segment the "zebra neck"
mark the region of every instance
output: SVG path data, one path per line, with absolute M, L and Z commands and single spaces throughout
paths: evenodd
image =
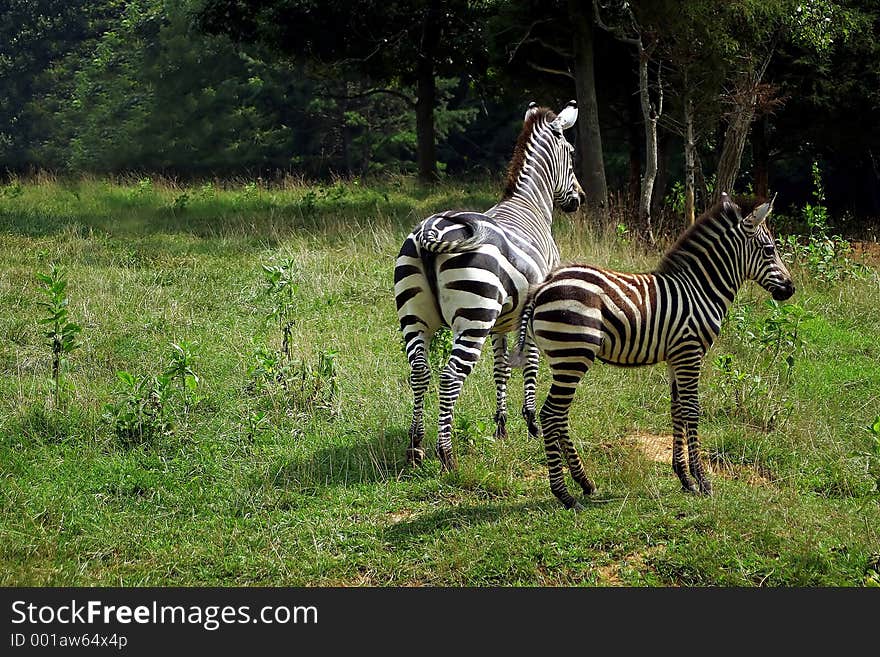
M 714 310 L 719 320 L 726 314 L 744 280 L 744 276 L 735 259 L 721 257 L 720 253 L 683 248 L 676 254 L 674 267 L 668 264 L 658 275 L 676 280 L 690 288 L 696 300 L 701 301 L 703 305 Z
M 554 197 L 550 180 L 551 172 L 550 163 L 545 161 L 541 154 L 543 150 L 536 148 L 534 144 L 527 151 L 525 160 L 517 177 L 513 194 L 502 202 L 514 202 L 529 209 L 534 213 L 544 218 L 549 224 L 552 220 Z

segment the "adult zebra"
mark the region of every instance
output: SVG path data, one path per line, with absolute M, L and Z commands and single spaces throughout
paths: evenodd
M 411 370 L 410 379 L 414 402 L 407 454 L 410 463 L 419 464 L 425 455 L 421 445 L 425 432 L 423 419 L 424 397 L 430 381 L 428 349 L 432 336 L 441 325 L 451 327 L 453 338 L 452 353 L 440 376 L 437 451 L 444 469 L 455 469 L 451 437 L 453 410 L 463 384 L 478 359 L 485 340 L 492 333 L 497 409 L 495 417 L 497 438 L 506 436 L 506 389 L 510 374 L 505 333 L 515 329 L 529 286 L 540 282 L 558 261 L 560 255 L 551 234 L 554 203 L 568 213 L 576 210 L 585 197 L 572 166 L 572 149 L 562 132 L 575 124 L 578 105 L 573 100 L 557 115 L 548 109 L 530 105 L 509 166 L 506 187 L 501 201 L 484 213 L 456 211 L 441 212 L 422 221 L 405 240 L 395 263 L 394 280 L 396 303 L 406 353 Z M 531 432 L 537 434 L 534 394 L 538 355 L 534 349 L 524 370 L 525 392 L 523 411 Z
M 699 412 L 698 383 L 703 357 L 719 333 L 721 322 L 744 280 L 754 280 L 779 300 L 789 299 L 795 291 L 791 276 L 781 259 L 765 223 L 773 202 L 758 204 L 754 200 L 732 199 L 724 193 L 720 202 L 697 221 L 664 256 L 654 273 L 628 274 L 590 266 L 563 266 L 553 271 L 544 282 L 532 290 L 522 316 L 517 352 L 511 360 L 515 367 L 521 361 L 523 350 L 536 344 L 547 357 L 553 381 L 540 413 L 551 491 L 568 508 L 582 508 L 565 487 L 562 470 L 562 451 L 572 476 L 587 496 L 596 489 L 586 474 L 569 434 L 568 415 L 577 386 L 596 358 L 620 366 L 642 366 L 667 361 L 670 381 L 673 434 L 673 467 L 685 491 L 711 494 L 711 484 L 703 472 L 697 429 Z M 685 471 L 684 440 L 687 440 L 688 465 L 695 484 Z

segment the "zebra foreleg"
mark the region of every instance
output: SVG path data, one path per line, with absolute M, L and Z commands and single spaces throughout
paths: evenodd
M 697 436 L 697 421 L 699 413 L 697 394 L 698 371 L 694 376 L 687 368 L 670 365 L 669 369 L 671 390 L 671 412 L 673 428 L 673 450 L 672 461 L 673 469 L 680 480 L 684 491 L 692 493 L 711 493 L 711 485 L 705 477 L 699 455 L 699 444 Z M 688 463 L 685 462 L 685 442 L 686 438 L 688 443 Z M 697 479 L 696 484 L 688 474 L 688 465 L 692 474 Z
M 454 335 L 452 353 L 440 376 L 439 407 L 439 418 L 437 452 L 444 470 L 453 470 L 457 467 L 452 448 L 452 428 L 455 403 L 460 395 L 464 381 L 471 372 L 480 354 L 483 345 L 488 335 L 488 330 L 478 329 L 467 329 Z
M 511 372 L 508 357 L 507 337 L 503 334 L 494 334 L 492 338 L 494 362 L 493 373 L 496 390 L 496 413 L 494 419 L 496 426 L 495 439 L 506 439 L 508 435 L 506 426 L 507 420 L 507 387 Z
M 527 359 L 523 369 L 524 389 L 524 398 L 522 410 L 522 415 L 526 422 L 530 437 L 538 439 L 541 435 L 541 429 L 536 420 L 536 395 L 537 377 L 539 366 L 539 357 L 540 353 L 538 347 L 533 343 L 528 341 L 526 345 L 527 353 Z
M 689 376 L 682 383 L 680 392 L 681 396 L 682 415 L 686 424 L 686 433 L 688 452 L 688 462 L 690 473 L 696 480 L 699 487 L 699 492 L 705 495 L 712 495 L 711 483 L 705 473 L 701 457 L 701 452 L 698 431 L 700 409 L 698 393 L 698 385 L 699 369 L 695 375 Z

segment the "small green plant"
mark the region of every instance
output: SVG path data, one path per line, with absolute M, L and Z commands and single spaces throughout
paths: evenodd
M 76 337 L 82 331 L 79 325 L 69 320 L 66 271 L 53 263 L 48 273 L 36 273 L 46 300 L 38 303 L 45 308 L 47 314 L 39 320 L 39 324 L 46 326 L 47 330 L 44 334 L 52 351 L 52 377 L 55 407 L 59 407 L 68 355 L 81 346 Z
M 247 418 L 247 436 L 248 440 L 253 440 L 268 429 L 270 424 L 267 412 L 265 411 L 256 412 L 250 413 Z
M 754 356 L 744 357 L 731 353 L 722 354 L 712 361 L 718 376 L 715 384 L 723 399 L 731 402 L 731 411 L 766 430 L 772 430 L 778 423 L 784 412 L 792 410 L 787 393 L 793 382 L 793 372 L 798 358 L 806 353 L 806 344 L 799 332 L 801 323 L 813 315 L 798 304 L 784 304 L 771 300 L 766 302 L 767 313 L 758 315 L 750 305 L 735 305 L 725 321 L 731 325 L 731 334 L 739 337 L 743 348 Z M 754 351 L 754 344 L 762 345 L 763 350 Z
M 254 351 L 254 363 L 248 372 L 252 382 L 248 385 L 249 391 L 267 394 L 277 409 L 279 397 L 298 410 L 307 411 L 317 408 L 334 411 L 338 398 L 338 374 L 336 365 L 337 351 L 332 348 L 319 353 L 316 362 L 310 362 L 302 358 L 297 364 L 261 346 Z
M 631 235 L 629 229 L 625 223 L 619 222 L 621 223 L 617 223 L 615 230 L 615 236 L 618 242 L 624 245 L 631 243 Z
M 811 171 L 813 186 L 813 202 L 805 205 L 801 212 L 803 221 L 808 231 L 806 236 L 789 235 L 780 240 L 780 248 L 783 258 L 790 263 L 799 262 L 815 278 L 825 283 L 832 283 L 851 277 L 860 275 L 862 269 L 849 258 L 852 252 L 851 244 L 840 235 L 830 234 L 828 209 L 825 205 L 825 191 L 818 162 L 813 161 Z
M 182 212 L 186 210 L 189 204 L 190 200 L 190 196 L 187 192 L 183 192 L 174 198 L 172 205 L 172 209 L 176 212 Z
M 163 374 L 173 381 L 177 382 L 184 404 L 184 412 L 188 410 L 189 401 L 188 392 L 194 390 L 199 382 L 199 378 L 193 369 L 194 360 L 193 345 L 184 341 L 178 343 L 171 343 L 169 354 L 170 359 Z
M 163 436 L 170 435 L 173 430 L 168 405 L 171 396 L 172 386 L 171 377 L 165 374 L 155 377 L 145 376 L 138 378 L 126 371 L 117 372 L 117 377 L 122 385 L 115 395 L 115 400 L 104 405 L 103 419 L 110 427 L 116 437 L 124 444 L 138 444 L 152 441 Z
M 453 335 L 451 330 L 447 327 L 443 326 L 436 331 L 431 340 L 429 347 L 429 364 L 432 372 L 438 375 L 446 364 L 452 352 L 453 346 Z
M 276 322 L 282 335 L 281 353 L 289 360 L 291 356 L 291 341 L 293 325 L 293 312 L 298 286 L 295 280 L 295 264 L 293 258 L 288 258 L 279 262 L 264 263 L 262 267 L 265 277 L 265 292 L 270 301 L 270 309 L 266 316 L 267 321 L 272 321 Z
M 0 189 L 0 196 L 8 199 L 19 198 L 23 193 L 23 186 L 18 180 L 14 180 Z

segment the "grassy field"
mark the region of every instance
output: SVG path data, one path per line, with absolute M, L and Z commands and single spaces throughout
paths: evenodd
M 352 183 L 268 189 L 252 184 L 182 188 L 160 183 L 48 182 L 6 186 L 0 200 L 0 419 L 0 585 L 413 585 L 860 586 L 880 583 L 880 435 L 870 429 L 880 414 L 880 264 L 876 260 L 840 281 L 819 282 L 806 267 L 793 266 L 799 292 L 784 306 L 769 304 L 767 293 L 750 283 L 741 293 L 701 378 L 702 438 L 717 493 L 710 499 L 684 495 L 669 463 L 669 395 L 664 366 L 629 371 L 599 364 L 583 381 L 573 412 L 573 434 L 599 491 L 581 515 L 565 511 L 549 493 L 541 445 L 529 440 L 518 412 L 522 397 L 520 373 L 511 382 L 509 440 L 493 440 L 494 395 L 489 350 L 465 385 L 456 420 L 455 447 L 461 469 L 444 475 L 433 455 L 417 470 L 405 464 L 410 396 L 392 294 L 392 264 L 403 237 L 418 220 L 435 210 L 493 205 L 498 185 L 449 183 L 427 191 L 406 180 L 388 180 L 370 189 Z M 54 261 L 67 270 L 70 319 L 81 326 L 80 348 L 70 353 L 59 407 L 55 403 L 37 272 L 47 272 Z M 617 231 L 597 232 L 582 218 L 559 216 L 554 230 L 565 258 L 632 270 L 649 269 L 659 256 L 634 247 Z M 121 370 L 151 386 L 172 361 L 172 344 L 184 342 L 199 382 L 181 390 L 176 379 L 152 398 L 119 379 Z M 280 323 L 266 317 L 291 292 L 283 307 L 291 311 L 290 363 L 283 362 Z M 272 297 L 263 265 L 282 268 L 293 259 L 291 285 Z M 436 439 L 436 380 L 428 404 L 428 444 Z M 546 392 L 546 370 L 542 367 L 538 401 Z

